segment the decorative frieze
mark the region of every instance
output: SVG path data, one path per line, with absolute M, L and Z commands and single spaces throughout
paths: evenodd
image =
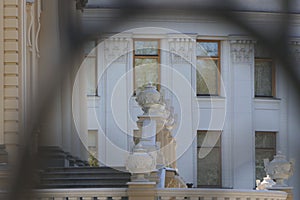
M 232 40 L 231 43 L 231 53 L 232 61 L 235 63 L 252 63 L 254 59 L 254 45 L 252 40 Z
M 126 37 L 113 37 L 104 41 L 104 51 L 105 65 L 107 65 L 113 63 L 126 63 L 129 51 L 130 51 L 130 39 Z
M 188 62 L 192 62 L 193 57 L 195 57 L 195 54 L 196 40 L 193 38 L 186 36 L 187 37 L 175 38 L 170 38 L 169 40 L 170 60 L 172 64 L 179 64 Z

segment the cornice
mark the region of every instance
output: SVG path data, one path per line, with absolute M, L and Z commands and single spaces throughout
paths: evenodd
M 158 13 L 154 15 L 147 11 L 140 15 L 135 16 L 127 20 L 132 21 L 138 21 L 143 20 L 155 22 L 181 22 L 186 23 L 190 22 L 207 23 L 218 23 L 226 21 L 221 15 L 195 14 L 188 13 L 187 11 L 181 11 L 179 10 L 175 12 L 169 11 Z M 278 23 L 282 21 L 287 14 L 278 12 L 244 11 L 232 11 L 233 15 L 240 17 L 248 23 L 261 24 Z M 106 20 L 115 19 L 119 17 L 120 9 L 116 8 L 85 8 L 82 16 L 83 20 Z M 289 15 L 290 23 L 292 25 L 300 25 L 300 14 L 296 13 L 291 13 L 287 15 Z

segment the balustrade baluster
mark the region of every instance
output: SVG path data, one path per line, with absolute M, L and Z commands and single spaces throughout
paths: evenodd
M 175 197 L 175 200 L 186 200 L 185 197 Z
M 97 200 L 107 200 L 107 197 L 98 197 Z
M 160 200 L 169 200 L 173 197 L 167 197 L 163 196 L 165 197 L 160 197 Z
M 112 197 L 112 200 L 121 200 L 122 198 L 123 197 L 115 196 L 117 197 Z
M 68 200 L 79 200 L 79 197 L 68 197 Z
M 84 196 L 83 195 L 82 200 L 94 200 L 94 198 L 90 196 Z

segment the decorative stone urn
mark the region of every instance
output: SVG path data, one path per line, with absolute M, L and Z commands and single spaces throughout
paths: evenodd
M 264 159 L 265 169 L 266 173 L 273 179 L 276 180 L 276 184 L 271 187 L 285 187 L 289 186 L 284 182 L 293 174 L 294 162 L 289 162 L 286 160 L 286 156 L 284 155 L 280 152 L 278 152 L 277 155 L 275 155 L 273 160 L 270 163 L 268 159 Z
M 145 179 L 145 177 L 144 175 L 156 170 L 156 162 L 155 158 L 142 147 L 141 142 L 134 147 L 133 152 L 129 155 L 127 160 L 126 163 L 126 169 L 132 174 L 137 175 L 137 178 L 133 181 L 142 182 L 146 182 L 150 180 Z
M 155 114 L 150 111 L 164 111 L 164 106 L 161 101 L 162 97 L 160 93 L 157 91 L 155 86 L 150 83 L 149 83 L 144 86 L 144 89 L 137 93 L 137 97 L 136 100 L 141 107 L 144 112 L 144 115 L 153 114 Z

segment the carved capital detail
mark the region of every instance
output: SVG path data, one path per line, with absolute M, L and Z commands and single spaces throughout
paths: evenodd
M 234 63 L 252 63 L 254 59 L 254 42 L 251 40 L 233 40 L 235 41 L 231 41 L 231 56 Z
M 188 62 L 192 62 L 193 56 L 194 58 L 196 44 L 196 40 L 192 38 L 188 37 L 184 37 L 180 38 L 170 38 L 169 40 L 170 60 L 172 64 L 179 64 Z
M 113 63 L 126 63 L 127 59 L 130 49 L 130 41 L 131 39 L 123 37 L 114 37 L 106 40 L 105 39 L 104 46 L 104 51 L 105 65 L 107 65 Z
M 291 56 L 298 64 L 300 61 L 300 41 L 291 41 L 289 44 L 289 56 Z

